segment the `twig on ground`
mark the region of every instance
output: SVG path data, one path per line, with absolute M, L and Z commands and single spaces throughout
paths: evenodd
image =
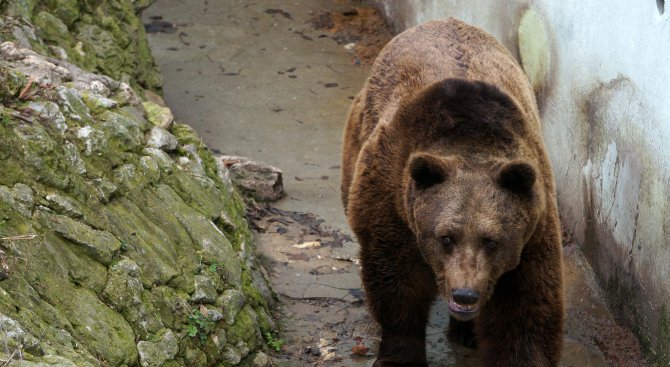
M 19 350 L 20 349 L 17 349 L 12 352 L 12 353 L 8 358 L 2 365 L 2 367 L 5 367 L 9 365 L 12 361 L 14 357 Z
M 0 240 L 10 240 L 8 241 L 17 240 L 31 240 L 37 237 L 37 235 L 35 234 L 25 234 L 21 235 L 5 237 L 0 237 Z
M 24 87 L 21 91 L 18 97 L 20 99 L 25 99 L 29 98 L 29 93 L 27 93 L 30 89 L 35 80 L 35 76 L 31 76 Z

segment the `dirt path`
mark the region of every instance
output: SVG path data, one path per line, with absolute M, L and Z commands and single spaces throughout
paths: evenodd
M 327 227 L 323 221 L 310 213 L 289 212 L 265 206 L 250 209 L 249 217 L 255 224 L 259 249 L 268 261 L 274 290 L 282 296 L 283 302 L 277 314 L 286 344 L 281 352 L 276 354 L 276 364 L 280 366 L 312 365 L 367 366 L 372 353 L 367 349 L 377 342 L 378 329 L 370 319 L 364 306 L 364 298 L 358 273 L 357 245 L 338 230 Z M 351 352 L 355 345 L 359 345 L 357 355 Z
M 261 256 L 265 258 L 273 287 L 283 301 L 277 312 L 284 346 L 274 357 L 276 366 L 371 366 L 378 346 L 378 329 L 367 313 L 359 276 L 358 245 L 352 241 L 339 201 L 339 171 L 341 134 L 349 104 L 364 82 L 366 67 L 390 36 L 375 11 L 354 0 L 306 0 L 210 1 L 159 0 L 144 13 L 145 23 L 150 24 L 150 45 L 165 78 L 164 98 L 179 120 L 187 122 L 196 128 L 214 152 L 252 157 L 283 169 L 287 197 L 271 206 L 252 206 L 248 212 L 256 231 Z M 637 343 L 628 331 L 616 325 L 604 305 L 589 269 L 575 245 L 565 247 L 568 318 L 562 366 L 644 366 Z M 448 319 L 445 306 L 439 302 L 433 309 L 428 329 L 428 354 L 432 366 L 482 366 L 473 350 L 448 345 L 443 331 Z

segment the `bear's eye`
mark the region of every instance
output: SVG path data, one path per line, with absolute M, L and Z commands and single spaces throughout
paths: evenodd
M 497 246 L 497 242 L 493 240 L 489 239 L 484 239 L 483 242 L 483 246 L 485 250 L 490 252 L 494 250 Z
M 440 239 L 442 245 L 446 248 L 450 248 L 455 244 L 455 240 L 450 236 L 442 236 Z

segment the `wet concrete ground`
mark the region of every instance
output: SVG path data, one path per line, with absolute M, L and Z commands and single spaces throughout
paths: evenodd
M 192 124 L 215 153 L 241 155 L 264 161 L 283 169 L 287 196 L 272 207 L 259 206 L 249 209 L 256 230 L 259 249 L 266 258 L 273 286 L 284 302 L 277 312 L 285 345 L 274 357 L 277 366 L 371 366 L 378 343 L 378 329 L 366 312 L 358 271 L 357 244 L 351 240 L 339 199 L 339 171 L 341 135 L 349 104 L 362 85 L 366 75 L 366 62 L 386 34 L 377 17 L 359 1 L 341 0 L 270 1 L 159 0 L 144 12 L 144 23 L 153 24 L 148 39 L 165 80 L 163 96 L 178 120 Z M 637 343 L 626 329 L 617 326 L 604 305 L 590 270 L 576 246 L 570 243 L 565 249 L 567 323 L 562 366 L 644 366 Z M 448 344 L 443 331 L 448 319 L 446 307 L 440 302 L 433 309 L 428 330 L 428 354 L 432 366 L 481 366 L 475 351 Z

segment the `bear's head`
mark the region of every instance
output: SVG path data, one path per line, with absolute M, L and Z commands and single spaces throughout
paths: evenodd
M 468 169 L 459 158 L 451 157 L 446 158 L 427 153 L 418 153 L 410 156 L 408 168 L 409 180 L 406 190 L 406 203 L 407 217 L 426 262 L 431 266 L 437 278 L 439 292 L 448 302 L 453 317 L 463 321 L 473 319 L 492 293 L 497 280 L 505 273 L 518 267 L 524 247 L 529 240 L 538 222 L 539 216 L 536 170 L 532 165 L 521 160 L 516 160 L 494 163 L 484 170 Z
M 448 302 L 453 316 L 461 320 L 473 319 L 491 295 L 498 279 L 519 265 L 524 247 L 534 232 L 542 212 L 542 185 L 534 162 L 524 159 L 521 151 L 528 151 L 526 120 L 518 106 L 506 93 L 487 83 L 457 79 L 447 79 L 428 87 L 415 98 L 402 106 L 394 121 L 397 131 L 405 136 L 419 136 L 404 165 L 403 178 L 403 204 L 405 219 L 415 235 L 423 256 L 436 275 L 440 292 Z

